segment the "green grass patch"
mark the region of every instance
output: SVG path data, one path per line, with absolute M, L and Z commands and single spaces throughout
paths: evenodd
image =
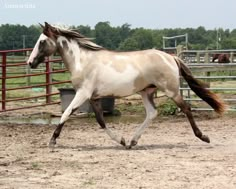
M 133 114 L 136 113 L 142 114 L 140 113 L 145 113 L 145 111 L 143 103 L 134 103 L 128 102 L 130 103 L 124 103 L 117 105 L 116 104 L 116 109 L 121 112 L 125 112 Z
M 159 115 L 167 116 L 168 115 L 174 115 L 176 114 L 178 109 L 173 100 L 169 99 L 167 99 L 167 100 L 160 103 L 157 108 L 158 110 Z

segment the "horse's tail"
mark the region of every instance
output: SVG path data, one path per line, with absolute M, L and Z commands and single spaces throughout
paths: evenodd
M 176 57 L 175 56 L 175 60 L 179 68 L 181 74 L 187 82 L 189 86 L 195 93 L 198 96 L 211 106 L 218 114 L 223 114 L 226 108 L 226 106 L 222 99 L 214 93 L 207 89 L 207 84 L 201 81 L 194 78 L 190 70 L 184 63 L 180 58 Z

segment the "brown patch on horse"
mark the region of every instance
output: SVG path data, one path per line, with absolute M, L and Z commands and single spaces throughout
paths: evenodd
M 62 43 L 63 46 L 61 47 L 64 48 L 67 52 L 69 49 L 69 48 L 68 44 L 66 40 L 63 40 Z
M 121 64 L 123 63 L 117 64 L 113 64 L 112 62 L 111 67 L 113 68 L 118 72 L 122 73 L 123 72 L 124 72 L 127 66 L 126 64 Z
M 138 76 L 134 81 L 134 90 L 136 91 L 140 91 L 146 88 L 148 84 L 147 85 L 147 81 L 141 76 Z

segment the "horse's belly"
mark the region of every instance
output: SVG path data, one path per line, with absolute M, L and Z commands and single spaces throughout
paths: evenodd
M 134 94 L 136 92 L 134 87 L 133 82 L 125 82 L 127 83 L 121 82 L 117 82 L 117 81 L 115 82 L 108 82 L 107 84 L 101 85 L 97 88 L 97 95 L 101 97 L 104 96 L 112 96 L 119 97 L 128 96 Z
M 121 71 L 122 70 L 118 70 L 111 67 L 104 67 L 104 68 L 100 73 L 98 78 L 97 79 L 96 86 L 97 92 L 99 96 L 115 96 L 119 97 L 126 96 L 130 95 L 136 92 L 135 81 L 138 77 L 140 73 L 137 69 L 130 65 L 126 65 L 125 69 Z

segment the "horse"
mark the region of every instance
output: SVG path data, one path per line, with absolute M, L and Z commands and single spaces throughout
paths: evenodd
M 216 62 L 214 61 L 218 59 L 218 63 L 230 63 L 230 61 L 229 54 L 220 54 L 216 53 L 218 54 L 213 54 L 212 62 Z
M 56 144 L 56 140 L 60 134 L 64 124 L 68 120 L 70 115 L 83 103 L 87 100 L 89 100 L 94 111 L 96 119 L 99 125 L 104 129 L 111 139 L 129 149 L 136 145 L 144 130 L 157 115 L 157 111 L 154 101 L 154 94 L 158 89 L 162 91 L 175 102 L 178 107 L 185 113 L 189 121 L 193 131 L 196 137 L 205 142 L 210 143 L 209 137 L 201 132 L 194 120 L 190 107 L 183 99 L 179 90 L 180 83 L 179 78 L 182 75 L 189 85 L 192 90 L 201 98 L 209 104 L 217 113 L 222 114 L 225 110 L 225 104 L 219 97 L 208 89 L 204 83 L 194 77 L 189 69 L 180 58 L 176 57 L 155 49 L 122 52 L 112 51 L 94 43 L 91 39 L 84 36 L 77 31 L 53 26 L 45 22 L 45 25 L 41 25 L 43 31 L 35 45 L 27 63 L 33 70 L 35 68 L 49 56 L 57 52 L 60 54 L 65 65 L 71 75 L 71 81 L 76 93 L 72 101 L 62 115 L 60 120 L 49 142 L 49 147 L 53 148 Z M 146 117 L 143 123 L 136 130 L 129 143 L 126 143 L 124 137 L 118 135 L 111 130 L 107 126 L 104 120 L 101 102 L 101 97 L 112 97 L 119 98 L 131 95 L 136 93 L 140 93 L 146 112 Z

